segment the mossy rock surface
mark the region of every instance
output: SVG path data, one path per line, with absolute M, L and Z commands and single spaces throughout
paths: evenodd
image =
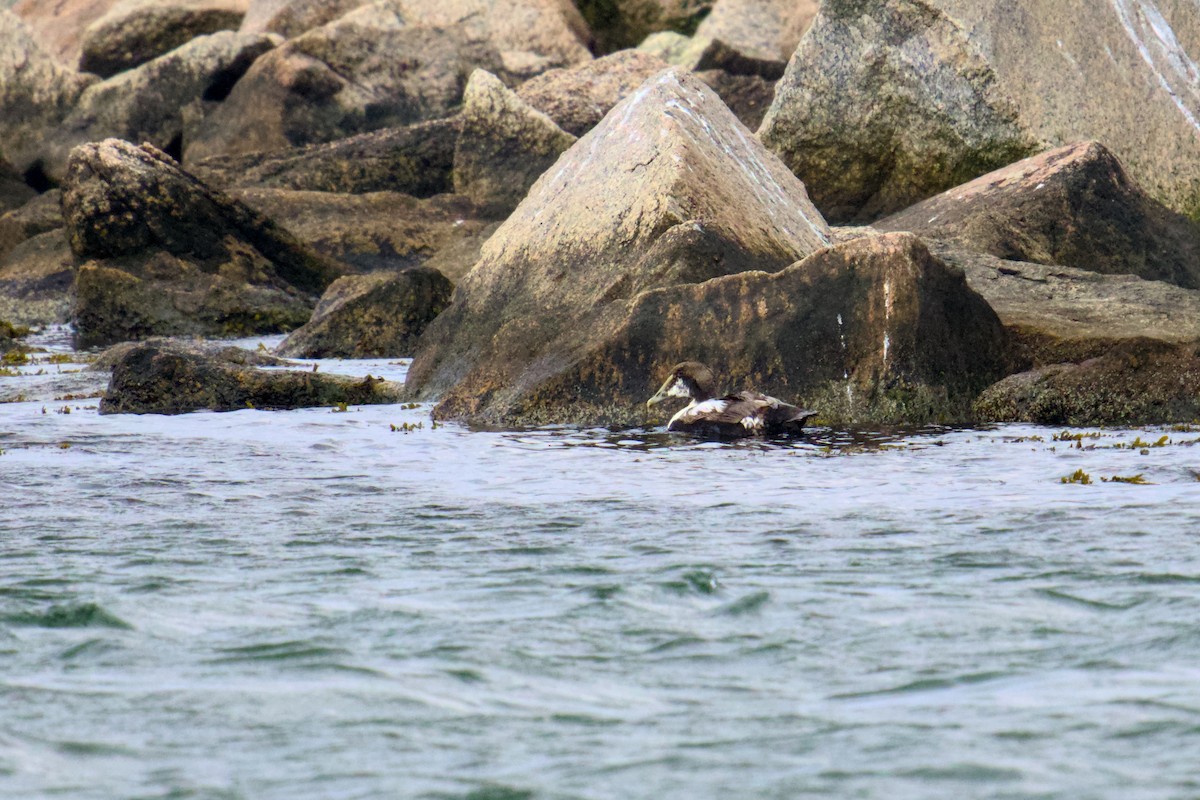
M 249 408 L 274 409 L 390 403 L 398 401 L 401 385 L 369 377 L 358 378 L 307 371 L 266 371 L 235 364 L 176 345 L 143 343 L 132 348 L 115 364 L 111 380 L 100 405 L 100 414 L 135 413 L 179 414 L 200 410 L 229 411 Z

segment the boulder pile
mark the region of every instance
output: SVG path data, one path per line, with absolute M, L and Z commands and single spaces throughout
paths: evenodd
M 830 424 L 1016 421 L 1111 424 L 1194 420 L 1200 321 L 1200 42 L 1191 5 L 1053 0 L 1014 7 L 976 0 L 22 0 L 0 11 L 0 317 L 20 325 L 71 323 L 80 348 L 177 336 L 291 333 L 280 352 L 311 357 L 413 357 L 404 396 L 434 405 L 436 417 L 493 424 L 661 424 L 644 405 L 674 363 L 699 359 L 728 387 L 752 387 L 817 409 Z M 122 383 L 105 410 L 281 407 L 335 396 L 311 381 L 280 390 L 157 341 L 118 362 Z

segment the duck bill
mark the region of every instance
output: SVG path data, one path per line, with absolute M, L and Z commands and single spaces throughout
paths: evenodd
M 660 388 L 655 395 L 648 399 L 646 403 L 647 407 L 651 407 L 666 400 L 670 396 L 668 392 L 673 383 L 673 379 L 668 379 Z

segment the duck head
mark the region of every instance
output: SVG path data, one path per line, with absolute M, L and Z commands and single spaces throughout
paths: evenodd
M 647 406 L 652 406 L 671 397 L 689 398 L 694 402 L 702 402 L 715 396 L 714 384 L 712 372 L 704 365 L 697 362 L 684 362 L 675 366 L 656 394 L 647 401 Z

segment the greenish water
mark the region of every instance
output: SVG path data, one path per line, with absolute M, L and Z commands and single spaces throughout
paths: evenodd
M 16 798 L 797 798 L 1192 798 L 1200 796 L 1200 484 L 1199 431 L 1108 431 L 1076 448 L 1035 427 L 865 435 L 819 429 L 805 442 L 708 444 L 663 435 L 570 430 L 502 432 L 430 425 L 424 407 L 99 418 L 92 400 L 0 404 L 0 796 Z M 403 365 L 369 362 L 342 368 L 402 376 Z M 1137 474 L 1153 485 L 1102 483 L 1101 476 Z M 47 377 L 0 378 L 0 390 L 33 385 Z M 1078 468 L 1092 474 L 1092 486 L 1059 483 Z M 1164 447 L 1114 447 L 1168 436 Z

